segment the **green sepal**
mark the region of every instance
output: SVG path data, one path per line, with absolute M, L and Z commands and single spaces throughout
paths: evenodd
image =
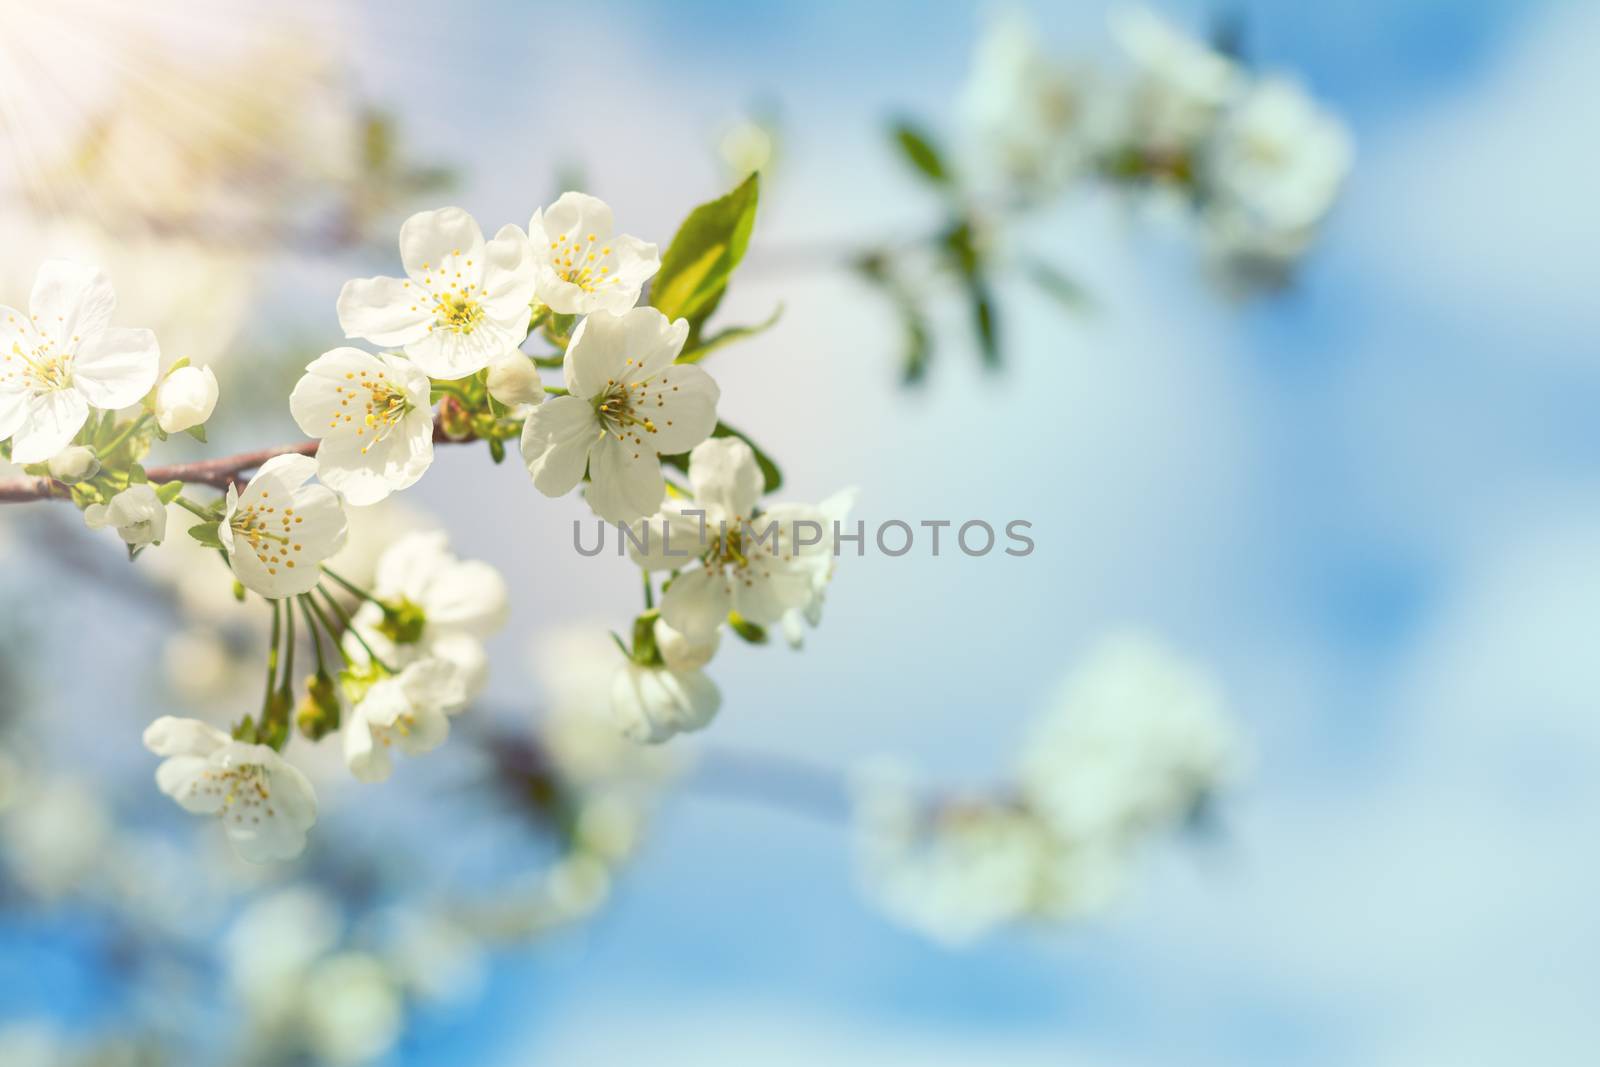
M 202 443 L 207 443 L 207 439 L 204 424 L 198 424 L 183 431 L 188 435 L 194 439 Z
M 197 524 L 188 528 L 189 536 L 202 545 L 211 548 L 220 549 L 224 547 L 219 536 L 220 523 L 216 522 Z
M 768 640 L 768 634 L 764 628 L 745 619 L 736 612 L 730 612 L 727 619 L 730 629 L 739 637 L 748 643 L 755 645 L 765 644 Z
M 492 436 L 488 438 L 488 445 L 492 460 L 497 465 L 503 463 L 506 457 L 506 448 L 503 439 Z
M 156 487 L 157 496 L 163 505 L 171 505 L 181 494 L 185 484 L 181 481 L 175 480 L 160 485 Z
M 655 638 L 654 625 L 659 616 L 659 611 L 649 610 L 636 617 L 633 628 L 633 646 L 629 657 L 637 664 L 647 667 L 658 667 L 664 663 Z

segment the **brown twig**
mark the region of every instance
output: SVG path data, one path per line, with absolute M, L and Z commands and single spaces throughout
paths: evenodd
M 279 456 L 292 454 L 315 456 L 320 443 L 314 439 L 298 443 L 277 446 L 201 461 L 148 468 L 145 472 L 150 483 L 159 484 L 176 481 L 225 489 L 241 475 L 257 469 L 269 460 Z M 27 502 L 51 499 L 67 499 L 70 495 L 70 488 L 45 476 L 0 480 L 0 502 Z M 436 425 L 433 439 L 436 444 L 465 443 L 476 438 L 455 439 L 447 436 Z

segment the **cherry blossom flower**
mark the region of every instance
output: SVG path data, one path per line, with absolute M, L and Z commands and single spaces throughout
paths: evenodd
M 557 313 L 582 315 L 602 310 L 621 315 L 637 303 L 642 287 L 660 268 L 658 247 L 628 235 L 613 235 L 613 215 L 609 206 L 597 198 L 578 192 L 565 192 L 551 207 L 534 212 L 528 231 L 534 255 L 537 298 Z
M 818 573 L 829 561 L 831 526 L 815 508 L 782 505 L 757 517 L 756 508 L 764 480 L 752 449 L 737 437 L 706 439 L 690 453 L 689 479 L 693 490 L 693 501 L 672 501 L 653 517 L 637 524 L 628 549 L 645 570 L 682 570 L 672 581 L 661 602 L 661 619 L 692 640 L 705 641 L 733 610 L 757 626 L 777 623 L 790 611 L 810 605 Z M 796 546 L 796 522 L 811 523 L 818 542 L 802 549 Z
M 167 510 L 154 489 L 146 484 L 132 486 L 119 493 L 107 505 L 93 504 L 86 508 L 84 514 L 86 525 L 93 530 L 109 526 L 114 527 L 127 545 L 136 546 L 158 543 L 164 539 L 167 521 Z
M 354 777 L 366 782 L 386 781 L 392 771 L 390 748 L 396 747 L 409 756 L 424 754 L 441 745 L 450 734 L 446 707 L 460 706 L 466 700 L 459 672 L 449 663 L 430 657 L 411 663 L 396 675 L 378 678 L 352 709 L 343 729 L 343 750 L 346 763 Z
M 266 462 L 241 493 L 237 486 L 229 486 L 224 517 L 217 532 L 238 581 L 267 599 L 282 599 L 310 591 L 321 579 L 321 564 L 343 546 L 347 533 L 346 519 L 335 492 L 323 486 L 303 485 L 315 472 L 317 462 L 303 455 L 281 455 Z
M 162 716 L 147 728 L 142 739 L 147 749 L 165 758 L 155 774 L 159 789 L 192 814 L 219 816 L 235 849 L 242 858 L 257 863 L 293 858 L 304 849 L 307 831 L 316 823 L 317 806 L 313 789 L 306 777 L 269 746 L 243 743 L 199 720 Z
M 372 592 L 383 604 L 364 602 L 352 621 L 361 638 L 390 666 L 400 668 L 425 659 L 441 660 L 456 672 L 460 695 L 442 708 L 452 714 L 480 694 L 488 678 L 488 660 L 482 642 L 503 628 L 509 612 L 509 595 L 502 575 L 486 562 L 459 560 L 448 548 L 445 533 L 409 533 L 386 550 L 377 563 Z M 344 641 L 346 653 L 357 665 L 367 662 L 366 648 L 351 634 Z
M 663 666 L 645 666 L 630 660 L 617 669 L 611 687 L 611 714 L 619 730 L 631 740 L 648 743 L 659 743 L 681 732 L 695 731 L 708 725 L 720 708 L 721 694 L 713 682 L 700 670 L 679 671 Z
M 398 346 L 428 374 L 439 379 L 458 379 L 478 372 L 495 359 L 515 350 L 527 336 L 534 288 L 534 267 L 530 242 L 518 226 L 507 224 L 487 243 L 477 222 L 461 208 L 450 207 L 414 214 L 400 227 L 399 246 L 407 279 L 384 277 L 351 280 L 344 285 L 338 300 L 338 317 L 347 337 L 362 337 L 379 346 Z
M 564 357 L 564 376 L 569 395 L 553 397 L 527 416 L 520 447 L 535 487 L 548 496 L 559 496 L 577 487 L 587 469 L 591 482 L 587 495 L 591 508 L 604 519 L 626 523 L 657 510 L 665 491 L 658 455 L 684 452 L 705 440 L 715 427 L 720 389 L 698 366 L 675 364 L 689 331 L 686 319 L 670 323 L 657 309 L 643 307 L 618 315 L 596 311 L 579 324 Z
M 90 409 L 116 410 L 139 402 L 156 382 L 161 357 L 152 331 L 109 326 L 116 302 L 111 284 L 99 271 L 62 260 L 48 260 L 40 267 L 33 286 L 29 315 L 0 305 L 0 440 L 12 439 L 12 459 L 19 463 L 44 462 L 67 446 L 86 422 Z
M 339 347 L 312 360 L 290 396 L 290 410 L 303 433 L 321 440 L 316 459 L 318 479 L 356 506 L 372 505 L 416 483 L 433 461 L 433 420 L 429 378 L 414 362 L 389 353 L 374 355 L 352 347 Z
M 1243 763 L 1242 742 L 1225 712 L 1222 697 L 1211 676 L 1152 639 L 1132 633 L 1108 638 L 1065 683 L 1054 710 L 1039 721 L 1025 745 L 1018 772 L 1022 792 L 1062 835 L 1075 840 L 1116 837 L 1182 822 L 1211 794 L 1238 774 Z
M 100 464 L 92 449 L 84 446 L 69 446 L 56 454 L 46 463 L 50 476 L 57 481 L 70 485 L 92 478 L 100 469 Z

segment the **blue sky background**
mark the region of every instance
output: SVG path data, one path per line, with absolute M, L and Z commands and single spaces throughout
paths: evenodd
M 716 130 L 754 102 L 779 104 L 786 151 L 725 319 L 753 322 L 784 301 L 781 326 L 718 359 L 724 413 L 781 456 L 796 500 L 859 484 L 864 518 L 1031 519 L 1039 545 L 1031 558 L 846 559 L 807 653 L 729 648 L 714 668 L 726 709 L 703 743 L 777 750 L 833 766 L 892 751 L 956 781 L 999 779 L 1026 722 L 1099 633 L 1127 624 L 1149 627 L 1214 666 L 1255 743 L 1255 776 L 1226 807 L 1226 837 L 1153 854 L 1129 899 L 1104 923 L 1008 935 L 956 953 L 890 927 L 857 896 L 844 831 L 788 813 L 683 794 L 672 801 L 610 908 L 591 925 L 499 962 L 481 1005 L 425 1020 L 394 1059 L 399 1064 L 1106 1064 L 1586 1063 L 1600 1044 L 1596 845 L 1600 604 L 1600 302 L 1593 297 L 1600 153 L 1587 112 L 1600 96 L 1600 8 L 1590 4 L 1240 4 L 1254 61 L 1295 72 L 1353 127 L 1358 158 L 1347 198 L 1300 282 L 1277 300 L 1239 305 L 1206 286 L 1191 246 L 1090 196 L 1019 235 L 1023 246 L 1068 265 L 1096 294 L 1097 312 L 1076 321 L 1017 286 L 1004 292 L 1012 364 L 1002 378 L 982 378 L 956 332 L 920 394 L 894 386 L 895 323 L 847 275 L 755 269 L 780 247 L 916 228 L 934 210 L 882 144 L 885 117 L 905 111 L 943 122 L 963 81 L 979 10 L 959 5 L 701 3 L 497 6 L 377 5 L 350 18 L 359 79 L 398 111 L 423 153 L 459 161 L 467 179 L 456 199 L 489 225 L 520 222 L 552 192 L 556 167 L 577 161 L 626 231 L 665 241 L 684 209 L 724 184 L 712 151 Z M 523 594 L 497 656 L 496 702 L 533 708 L 539 691 L 519 664 L 533 632 L 569 622 L 624 618 L 638 594 L 626 568 L 571 564 L 567 537 L 578 506 L 528 493 L 521 472 L 446 450 L 415 496 L 450 522 L 462 554 L 494 560 Z M 1102 7 L 1035 5 L 1043 26 L 1065 48 L 1111 60 Z M 344 277 L 386 267 L 377 261 L 306 272 L 292 288 L 321 302 L 308 327 L 337 336 L 331 295 Z M 1185 3 L 1169 10 L 1195 26 L 1209 8 Z M 404 804 L 404 774 L 383 795 Z

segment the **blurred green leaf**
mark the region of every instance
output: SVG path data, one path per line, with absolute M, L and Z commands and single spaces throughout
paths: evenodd
M 1093 301 L 1086 289 L 1075 280 L 1048 263 L 1038 260 L 1027 260 L 1023 266 L 1027 277 L 1042 291 L 1070 311 L 1082 313 L 1093 309 Z
M 901 321 L 904 333 L 904 344 L 901 357 L 901 376 L 903 384 L 912 385 L 919 383 L 925 378 L 933 351 L 932 333 L 916 297 L 889 272 L 887 260 L 883 256 L 869 255 L 860 259 L 855 266 L 864 279 L 884 294 L 893 305 Z
M 748 247 L 759 197 L 759 176 L 753 173 L 728 195 L 695 208 L 681 225 L 663 257 L 662 265 L 651 290 L 651 304 L 672 319 L 682 317 L 691 321 L 691 339 L 698 336 L 700 326 L 719 303 L 731 275 Z
M 922 175 L 936 185 L 945 186 L 951 184 L 951 175 L 940 152 L 934 145 L 928 135 L 908 121 L 901 121 L 894 126 L 892 131 L 894 140 L 908 162 Z
M 678 363 L 696 363 L 723 346 L 755 336 L 769 329 L 777 323 L 784 311 L 781 303 L 767 320 L 757 324 L 727 328 L 703 340 L 694 348 L 686 351 L 676 359 Z
M 961 280 L 971 311 L 974 328 L 980 347 L 980 355 L 985 365 L 992 369 L 999 367 L 1002 362 L 995 302 L 986 275 L 985 265 L 969 221 L 963 219 L 954 224 L 944 235 L 943 243 Z

